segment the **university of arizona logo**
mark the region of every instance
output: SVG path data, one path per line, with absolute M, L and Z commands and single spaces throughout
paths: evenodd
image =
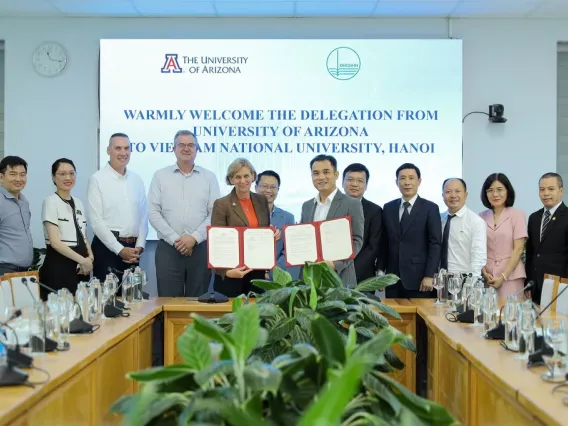
M 182 70 L 178 62 L 178 54 L 165 54 L 165 62 L 161 70 L 162 73 L 182 73 Z

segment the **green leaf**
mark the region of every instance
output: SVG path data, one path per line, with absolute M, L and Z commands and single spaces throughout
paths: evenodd
M 362 298 L 357 299 L 361 301 L 364 303 L 368 303 L 372 305 L 378 309 L 380 311 L 396 319 L 401 320 L 400 314 L 393 308 L 390 306 L 385 304 L 369 298 L 364 299 Z
M 268 331 L 264 328 L 261 327 L 259 330 L 259 334 L 258 339 L 255 345 L 255 348 L 259 348 L 265 345 L 268 340 L 269 336 L 269 335 Z
M 254 392 L 263 392 L 267 391 L 276 394 L 280 385 L 282 374 L 280 370 L 272 366 L 272 365 L 260 362 L 255 362 L 246 366 L 244 370 L 244 377 L 247 388 Z
M 177 346 L 181 357 L 186 365 L 193 370 L 198 371 L 211 363 L 212 359 L 211 352 L 208 339 L 196 330 L 193 324 L 192 324 L 187 327 L 182 335 L 178 339 Z
M 348 334 L 347 343 L 345 346 L 346 358 L 348 359 L 349 357 L 354 351 L 356 347 L 357 343 L 357 334 L 353 325 L 352 324 L 349 328 Z
M 251 280 L 251 284 L 252 284 L 267 291 L 269 290 L 273 290 L 283 288 L 283 286 L 276 282 L 271 281 L 267 280 L 263 280 L 253 279 L 255 280 Z
M 335 377 L 330 380 L 329 384 L 317 397 L 302 417 L 298 425 L 301 426 L 329 426 L 337 424 L 340 420 L 343 414 L 345 408 L 358 388 L 362 371 L 360 362 L 349 362 L 345 368 Z
M 239 297 L 235 297 L 232 301 L 232 312 L 235 313 L 242 307 L 243 303 L 243 297 L 241 296 L 237 296 Z
M 273 271 L 273 277 L 274 281 L 280 285 L 282 287 L 286 286 L 286 285 L 292 281 L 292 277 L 290 273 L 276 266 Z
M 228 333 L 227 333 L 213 321 L 202 316 L 198 314 L 193 313 L 189 316 L 193 317 L 195 330 L 201 333 L 207 337 L 216 341 L 223 344 L 227 350 L 235 350 L 235 342 L 232 336 Z
M 315 345 L 323 356 L 331 362 L 336 362 L 342 365 L 345 363 L 345 348 L 340 334 L 334 326 L 324 317 L 317 314 L 311 323 L 311 330 L 314 340 Z
M 318 299 L 317 291 L 316 290 L 315 285 L 312 284 L 311 287 L 309 302 L 309 306 L 312 310 L 316 310 Z
M 127 373 L 126 377 L 133 380 L 141 382 L 157 382 L 173 380 L 194 371 L 191 367 L 184 365 L 171 365 L 163 367 L 156 367 L 149 369 L 136 372 Z
M 321 288 L 344 288 L 343 283 L 337 272 L 333 270 L 330 266 L 325 263 L 323 263 L 321 278 Z
M 294 287 L 289 300 L 289 317 L 293 317 L 294 315 L 294 303 L 297 293 L 299 289 L 296 287 Z
M 398 416 L 403 406 L 390 389 L 374 376 L 375 372 L 371 372 L 364 375 L 363 379 L 363 383 L 367 391 L 373 394 L 378 398 L 379 398 L 389 405 L 391 409 L 394 416 Z
M 412 352 L 416 352 L 417 350 L 415 345 L 411 336 L 406 336 L 405 338 L 400 340 L 398 343 L 403 347 Z
M 307 343 L 311 344 L 312 340 L 308 332 L 304 331 L 300 326 L 296 325 L 292 331 L 291 330 L 290 336 L 292 345 Z
M 264 293 L 256 300 L 260 299 L 261 303 L 270 303 L 276 305 L 278 305 L 288 299 L 292 293 L 294 287 L 285 287 L 274 290 L 271 290 Z
M 351 297 L 351 291 L 350 289 L 340 288 L 330 288 L 326 290 L 324 299 L 327 301 L 331 301 L 336 300 L 344 301 L 346 299 Z
M 322 274 L 323 270 L 323 265 L 328 266 L 324 263 L 314 263 L 308 262 L 303 268 L 303 280 L 308 286 L 312 286 L 318 288 L 320 287 Z
M 383 276 L 373 277 L 369 278 L 363 281 L 356 286 L 355 290 L 360 291 L 365 291 L 369 292 L 378 290 L 382 290 L 389 286 L 397 283 L 401 279 L 393 274 L 388 274 Z
M 121 414 L 125 414 L 129 411 L 130 407 L 134 401 L 133 400 L 135 395 L 123 395 L 112 405 L 109 411 L 113 413 Z
M 387 319 L 375 310 L 369 305 L 364 304 L 361 306 L 361 310 L 363 313 L 365 315 L 374 323 L 380 328 L 382 328 L 389 327 L 389 323 Z
M 292 347 L 296 353 L 302 357 L 316 356 L 320 355 L 316 348 L 309 344 L 296 344 Z
M 268 317 L 277 316 L 281 314 L 282 314 L 283 317 L 285 315 L 281 308 L 274 304 L 263 302 L 257 302 L 257 304 L 259 311 L 259 315 L 261 318 Z
M 371 339 L 357 347 L 352 355 L 351 360 L 355 359 L 363 365 L 364 372 L 368 371 L 377 364 L 380 359 L 395 341 L 396 334 L 389 328 L 382 330 Z
M 231 335 L 234 339 L 237 350 L 237 360 L 244 361 L 249 356 L 255 347 L 259 338 L 260 331 L 258 307 L 254 304 L 249 304 L 244 306 L 236 312 L 234 325 L 231 331 Z
M 181 413 L 183 408 L 188 402 L 188 398 L 182 394 L 175 393 L 165 394 L 158 394 L 147 388 L 143 388 L 141 392 L 133 396 L 130 408 L 124 419 L 123 424 L 127 426 L 141 426 L 149 424 L 154 418 L 159 418 L 176 406 Z
M 389 348 L 384 354 L 384 356 L 389 365 L 394 368 L 398 370 L 400 370 L 404 369 L 405 365 L 403 362 L 397 355 L 392 348 Z
M 195 374 L 195 379 L 198 384 L 202 386 L 207 383 L 212 379 L 217 376 L 226 376 L 232 374 L 234 371 L 234 360 L 220 360 L 208 366 L 199 372 Z
M 322 302 L 318 303 L 317 307 L 320 312 L 324 310 L 335 308 L 336 309 L 340 309 L 344 311 L 348 310 L 347 309 L 345 303 L 341 300 L 329 300 Z
M 278 341 L 286 337 L 291 333 L 294 328 L 296 324 L 296 319 L 292 317 L 276 323 L 274 327 L 270 329 L 270 333 L 268 339 L 269 343 L 273 342 Z

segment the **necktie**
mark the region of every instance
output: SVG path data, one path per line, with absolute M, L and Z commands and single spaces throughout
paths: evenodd
M 441 253 L 441 260 L 440 267 L 446 270 L 448 269 L 448 256 L 449 240 L 451 220 L 456 216 L 454 215 L 448 215 L 446 223 L 443 232 L 442 246 Z
M 404 209 L 403 213 L 401 217 L 400 224 L 401 230 L 404 229 L 404 226 L 406 222 L 407 222 L 409 218 L 409 214 L 408 209 L 410 207 L 410 203 L 406 201 L 403 203 Z
M 545 234 L 548 224 L 549 224 L 551 215 L 549 210 L 546 210 L 544 214 L 544 217 L 542 226 L 541 237 L 540 239 L 542 240 L 542 239 Z

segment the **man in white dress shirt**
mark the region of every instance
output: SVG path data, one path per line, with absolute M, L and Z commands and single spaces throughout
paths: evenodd
M 122 271 L 134 264 L 139 263 L 140 256 L 144 249 L 148 230 L 148 218 L 145 188 L 142 179 L 135 173 L 127 169 L 131 152 L 129 137 L 123 133 L 115 133 L 110 137 L 107 152 L 109 156 L 109 162 L 100 170 L 90 177 L 88 185 L 88 210 L 90 222 L 95 235 L 92 244 L 92 249 L 94 258 L 93 273 L 100 280 L 104 280 L 108 272 L 109 267 L 115 270 Z
M 451 273 L 473 273 L 474 276 L 481 275 L 481 270 L 485 266 L 487 258 L 486 225 L 483 219 L 477 214 L 471 211 L 465 204 L 467 197 L 467 187 L 465 181 L 459 178 L 450 178 L 443 181 L 443 198 L 448 210 L 441 214 L 442 224 L 442 247 L 440 267 L 445 269 Z
M 198 297 L 207 291 L 211 274 L 207 266 L 207 227 L 211 222 L 211 214 L 214 201 L 221 196 L 218 181 L 214 173 L 195 164 L 198 147 L 198 142 L 194 134 L 187 130 L 179 130 L 174 137 L 174 151 L 177 161 L 175 165 L 162 168 L 155 173 L 150 186 L 148 198 L 150 224 L 156 229 L 159 240 L 155 256 L 158 296 L 167 297 Z

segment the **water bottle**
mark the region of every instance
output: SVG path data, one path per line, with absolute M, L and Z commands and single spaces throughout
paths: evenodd
M 87 283 L 83 282 L 79 282 L 75 297 L 78 305 L 80 306 L 81 316 L 82 320 L 88 322 L 89 320 L 89 291 L 87 287 Z
M 462 287 L 461 296 L 461 301 L 463 308 L 465 312 L 468 308 L 468 302 L 471 291 L 473 287 L 473 274 L 469 273 L 466 277 Z
M 89 318 L 88 322 L 92 324 L 99 324 L 101 319 L 102 313 L 102 290 L 99 279 L 94 278 L 90 280 L 89 293 Z
M 115 274 L 108 274 L 106 277 L 105 282 L 105 286 L 108 285 L 109 297 L 109 303 L 111 306 L 115 306 L 117 287 L 116 282 L 113 276 Z
M 142 293 L 142 273 L 141 269 L 138 265 L 135 269 L 134 273 L 132 275 L 133 301 L 135 302 L 139 302 L 143 300 Z
M 446 270 L 442 268 L 439 272 L 438 276 L 440 280 L 444 283 L 444 285 L 440 292 L 440 300 L 442 303 L 446 303 L 448 299 L 448 293 L 449 295 L 448 288 L 448 283 L 447 281 L 448 275 Z
M 133 301 L 132 271 L 128 270 L 124 272 L 122 284 L 123 294 L 123 300 L 126 305 L 131 304 Z
M 44 303 L 41 301 L 36 301 L 33 306 L 33 308 L 30 313 L 30 338 L 29 342 L 30 354 L 33 356 L 40 355 L 45 353 L 46 329 L 46 313 Z

